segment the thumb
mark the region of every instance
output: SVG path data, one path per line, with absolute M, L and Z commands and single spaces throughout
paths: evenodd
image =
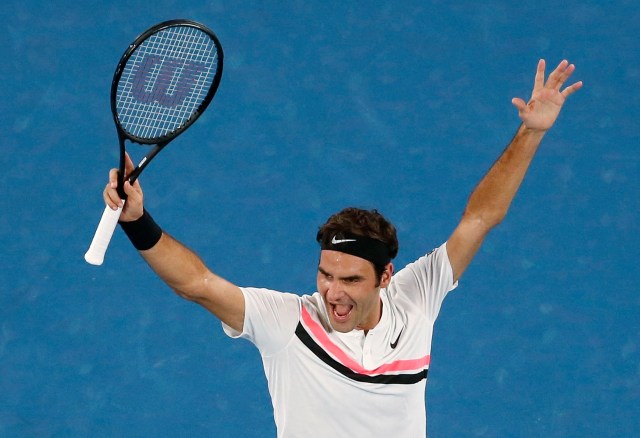
M 134 170 L 135 166 L 130 156 L 126 151 L 125 154 L 125 174 L 128 175 Z
M 137 202 L 142 202 L 143 195 L 141 187 L 137 180 L 133 185 L 127 180 L 125 180 L 124 185 L 124 190 L 128 198 L 128 202 L 139 203 Z
M 519 111 L 523 111 L 526 109 L 527 105 L 526 103 L 523 99 L 519 98 L 514 98 L 512 99 L 512 103 Z

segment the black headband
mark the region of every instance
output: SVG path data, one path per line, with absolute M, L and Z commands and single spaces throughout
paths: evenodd
M 359 257 L 369 261 L 376 265 L 387 265 L 391 260 L 388 247 L 384 242 L 376 239 L 364 236 L 341 232 L 334 235 L 330 240 L 325 238 L 321 235 L 317 235 L 317 239 L 320 244 L 322 250 L 332 250 L 341 252 Z

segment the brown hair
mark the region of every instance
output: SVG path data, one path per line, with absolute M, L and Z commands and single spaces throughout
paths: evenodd
M 390 260 L 397 255 L 399 247 L 396 230 L 393 224 L 375 209 L 367 210 L 354 207 L 348 207 L 334 214 L 319 228 L 316 239 L 323 247 L 327 246 L 332 238 L 338 233 L 359 235 L 382 241 L 387 247 Z M 380 277 L 384 271 L 385 265 L 381 266 L 374 264 L 376 274 Z

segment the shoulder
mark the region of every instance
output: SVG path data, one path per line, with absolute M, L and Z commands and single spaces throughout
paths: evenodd
M 277 309 L 299 309 L 302 297 L 294 293 L 278 291 L 266 288 L 246 287 L 241 287 L 240 289 L 244 296 L 248 306 L 252 305 L 258 308 L 256 310 L 265 309 L 271 311 L 277 311 Z
M 444 243 L 437 248 L 409 264 L 394 275 L 388 289 L 390 296 L 405 297 L 413 304 L 421 306 L 430 311 L 435 310 L 438 303 L 442 301 L 448 292 L 457 287 L 457 282 L 454 282 L 452 268 L 448 257 L 446 243 Z
M 451 266 L 447 250 L 447 243 L 445 242 L 414 261 L 408 264 L 397 272 L 392 278 L 392 282 L 397 281 L 406 276 L 414 276 L 421 272 L 430 272 L 451 271 Z
M 263 355 L 269 355 L 281 350 L 290 340 L 300 319 L 302 298 L 294 293 L 282 292 L 264 288 L 242 287 L 240 289 L 246 301 L 243 329 L 242 333 L 224 330 L 231 336 L 246 338 L 257 346 Z

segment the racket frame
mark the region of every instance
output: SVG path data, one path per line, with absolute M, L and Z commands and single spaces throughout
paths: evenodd
M 217 37 L 212 30 L 200 23 L 191 20 L 181 19 L 175 19 L 160 23 L 150 28 L 138 36 L 128 47 L 118 62 L 112 82 L 111 91 L 111 109 L 118 136 L 120 153 L 117 190 L 120 197 L 126 202 L 127 197 L 123 189 L 125 177 L 132 185 L 140 174 L 153 158 L 170 142 L 192 125 L 206 109 L 214 97 L 221 80 L 224 56 L 222 47 Z M 129 133 L 122 127 L 117 110 L 117 96 L 118 84 L 129 60 L 139 46 L 151 36 L 170 27 L 193 27 L 207 34 L 215 44 L 217 56 L 216 70 L 207 94 L 200 104 L 192 111 L 188 119 L 176 129 L 162 136 L 151 138 L 143 138 Z M 123 207 L 113 210 L 108 206 L 106 206 L 90 246 L 85 255 L 85 260 L 89 263 L 95 265 L 102 265 L 106 251 L 122 211 Z M 125 176 L 126 140 L 143 145 L 155 145 L 140 161 L 133 171 Z
M 221 44 L 213 31 L 203 24 L 188 19 L 175 19 L 162 22 L 150 28 L 138 36 L 129 46 L 120 59 L 116 68 L 112 82 L 111 91 L 111 110 L 118 134 L 120 154 L 117 191 L 120 197 L 126 200 L 126 195 L 123 188 L 125 177 L 132 185 L 140 174 L 153 158 L 170 142 L 192 125 L 208 107 L 217 91 L 222 75 L 224 55 Z M 143 138 L 129 133 L 123 128 L 118 115 L 117 106 L 117 95 L 119 82 L 130 58 L 135 52 L 149 37 L 166 29 L 179 26 L 184 27 L 193 27 L 207 34 L 212 40 L 217 49 L 217 56 L 216 71 L 207 94 L 201 103 L 191 114 L 188 120 L 169 134 L 152 138 Z M 134 170 L 128 175 L 124 175 L 126 149 L 124 140 L 144 145 L 155 145 L 140 161 Z

